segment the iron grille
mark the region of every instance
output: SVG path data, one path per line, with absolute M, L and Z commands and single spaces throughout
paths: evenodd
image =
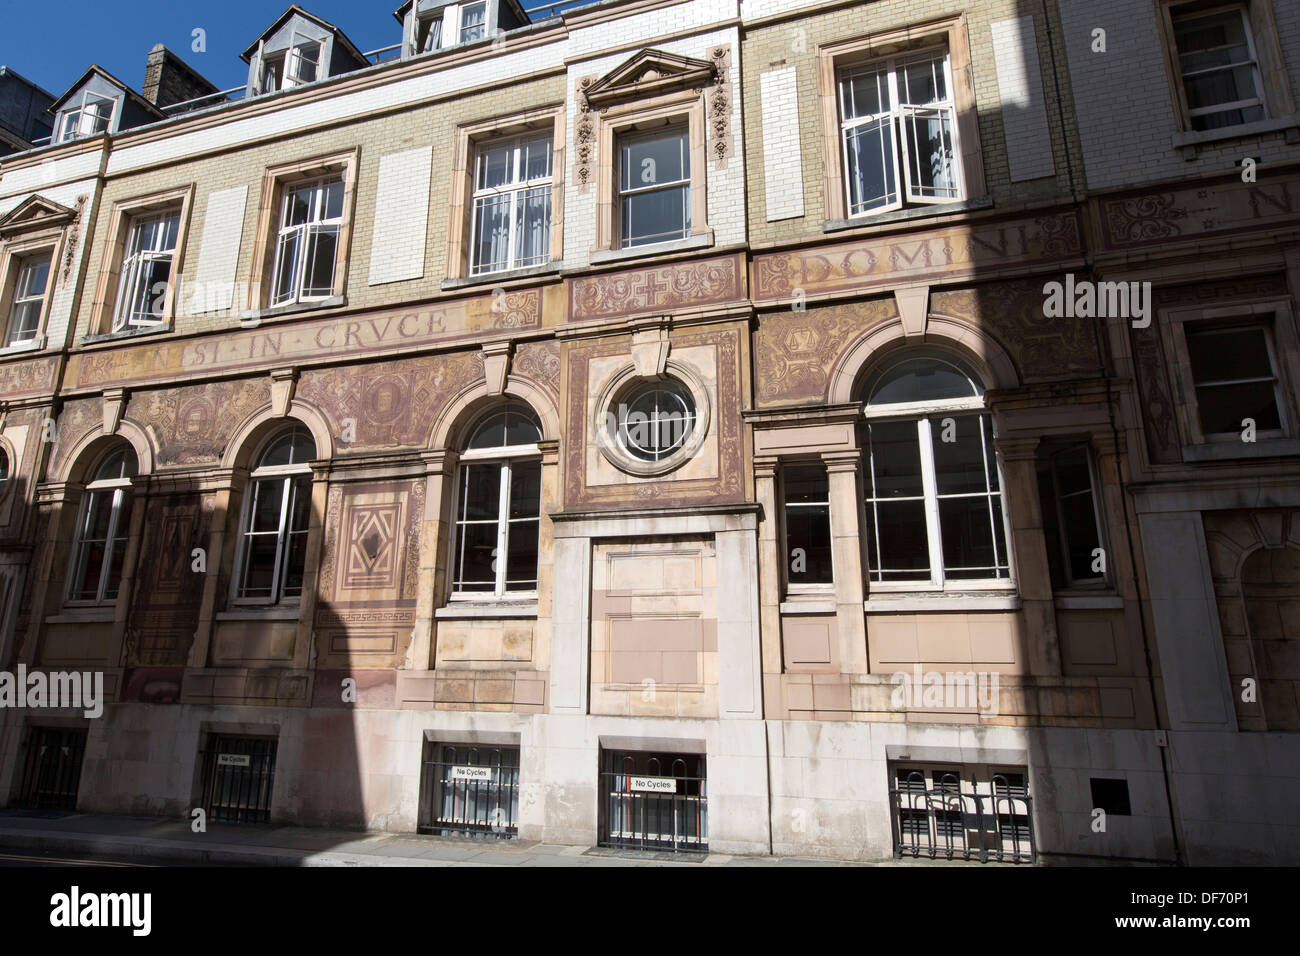
M 23 808 L 37 810 L 72 810 L 76 807 L 81 769 L 87 735 L 85 730 L 45 727 L 32 727 L 29 734 L 18 804 Z
M 203 774 L 202 807 L 206 810 L 209 822 L 238 823 L 269 823 L 277 746 L 276 738 L 211 735 L 202 754 Z
M 972 772 L 964 784 L 958 771 L 933 771 L 929 777 L 921 770 L 898 770 L 890 790 L 894 819 L 894 856 L 920 857 L 1022 863 L 1034 861 L 1034 843 L 1032 825 L 1032 803 L 1025 773 L 997 772 L 982 781 Z
M 520 751 L 517 747 L 483 747 L 426 742 L 421 779 L 421 817 L 417 831 L 433 835 L 509 839 L 516 837 L 518 824 Z
M 601 846 L 682 852 L 708 852 L 706 767 L 703 755 L 604 750 L 601 777 L 602 812 L 601 827 Z

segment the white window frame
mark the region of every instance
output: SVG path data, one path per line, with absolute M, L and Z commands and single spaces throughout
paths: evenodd
M 115 550 L 119 542 L 125 559 L 125 552 L 129 545 L 129 527 L 118 534 L 123 510 L 133 487 L 133 477 L 126 477 L 92 480 L 85 487 L 79 509 L 74 533 L 65 592 L 65 603 L 70 606 L 99 606 L 115 604 L 121 595 L 121 580 L 118 581 L 118 593 L 110 597 L 106 596 Z M 78 571 L 86 545 L 102 541 L 105 545 L 105 552 L 96 589 L 96 596 L 92 599 L 74 597 L 75 590 L 82 582 Z M 112 501 L 109 522 L 104 539 L 90 539 L 86 536 L 87 524 L 93 513 L 92 505 L 95 495 L 112 494 Z M 96 474 L 111 457 L 125 453 L 127 462 L 134 463 L 134 451 L 116 448 L 97 459 L 91 474 Z M 123 578 L 127 574 L 124 563 Z
M 464 451 L 459 457 L 452 507 L 451 553 L 448 566 L 449 602 L 499 602 L 505 600 L 528 603 L 537 601 L 538 593 L 536 588 L 528 590 L 506 590 L 509 559 L 509 526 L 512 521 L 509 516 L 512 465 L 523 462 L 540 461 L 542 454 L 537 442 Z M 501 464 L 498 506 L 496 552 L 498 557 L 494 590 L 463 591 L 457 589 L 462 577 L 460 555 L 463 543 L 462 527 L 469 524 L 487 524 L 487 519 L 464 520 L 460 513 L 464 488 L 470 464 Z M 540 499 L 537 519 L 513 519 L 516 524 L 536 520 L 540 538 L 541 503 Z M 535 579 L 539 569 L 533 569 Z
M 619 248 L 630 249 L 683 240 L 692 235 L 691 137 L 689 123 L 674 123 L 665 127 L 652 130 L 627 130 L 616 137 L 617 163 L 616 229 Z M 632 243 L 625 230 L 623 212 L 626 199 L 633 196 L 655 192 L 665 192 L 671 189 L 682 194 L 683 224 L 680 236 L 651 237 L 643 241 Z M 629 187 L 624 178 L 624 158 L 628 144 L 641 139 L 665 138 L 670 135 L 680 137 L 682 158 L 682 178 L 674 181 Z
M 285 54 L 285 72 L 282 89 L 314 82 L 320 79 L 324 60 L 325 41 L 295 32 L 291 36 L 289 46 Z M 316 75 L 311 79 L 302 79 L 300 71 L 304 61 L 314 63 Z M 302 47 L 314 46 L 316 50 L 316 57 L 314 61 L 304 57 Z
M 165 261 L 173 266 L 180 229 L 181 208 L 174 208 L 161 212 L 140 215 L 132 218 L 124 251 L 112 328 L 114 333 L 132 327 L 151 328 L 166 324 L 167 320 L 165 304 L 159 315 L 154 315 L 151 309 L 144 318 L 128 311 L 136 300 L 138 286 L 151 264 Z M 154 248 L 144 249 L 138 241 L 148 226 L 167 222 L 175 219 L 175 227 L 155 231 Z M 173 280 L 169 270 L 168 288 L 163 290 L 164 301 Z M 170 232 L 171 244 L 166 248 L 161 247 Z M 151 294 L 156 290 L 150 289 L 149 303 L 157 301 Z
M 918 402 L 866 407 L 863 414 L 868 422 L 908 421 L 917 424 L 920 462 L 930 568 L 930 577 L 905 580 L 874 580 L 877 569 L 867 566 L 866 576 L 870 590 L 877 592 L 902 592 L 992 590 L 1012 592 L 1016 590 L 1015 562 L 1009 512 L 1005 496 L 1006 484 L 1001 459 L 994 447 L 993 458 L 999 484 L 997 494 L 1001 502 L 1007 576 L 991 578 L 946 578 L 940 530 L 939 501 L 933 454 L 933 434 L 930 421 L 931 417 L 987 417 L 990 425 L 990 440 L 996 440 L 995 422 L 982 398 L 973 397 L 939 402 Z M 872 452 L 869 443 L 865 449 L 864 505 L 869 517 L 871 533 L 876 533 L 877 519 L 872 509 L 875 496 L 873 480 Z M 992 522 L 991 496 L 984 493 L 970 493 L 965 495 L 947 495 L 943 497 L 988 497 Z M 881 557 L 878 541 L 875 550 L 878 561 Z M 994 538 L 995 562 L 999 558 Z
M 337 173 L 307 181 L 284 183 L 281 188 L 279 225 L 277 229 L 269 298 L 270 307 L 322 300 L 332 297 L 338 263 L 338 245 L 342 240 L 343 227 L 346 216 L 346 177 Z M 336 241 L 334 258 L 331 263 L 331 289 L 323 294 L 306 295 L 303 290 L 306 277 L 307 250 L 312 234 L 335 228 Z M 276 298 L 280 283 L 282 257 L 281 249 L 294 234 L 300 235 L 293 263 L 292 295 L 283 299 Z M 291 196 L 305 188 L 312 188 L 311 211 L 307 222 L 297 225 L 286 225 Z M 339 216 L 331 218 L 322 218 L 328 186 L 339 183 L 343 190 Z
M 1097 577 L 1074 578 L 1070 564 L 1070 544 L 1066 527 L 1063 501 L 1066 496 L 1061 493 L 1056 460 L 1063 454 L 1081 449 L 1084 455 L 1089 479 L 1088 493 L 1091 497 L 1098 547 L 1108 554 L 1096 462 L 1091 447 L 1085 442 L 1080 441 L 1054 449 L 1044 456 L 1052 487 L 1052 506 L 1055 510 L 1060 551 L 1056 558 L 1061 561 L 1064 574 L 1064 591 L 1104 589 L 1111 586 L 1111 567 L 1108 561 L 1104 573 Z M 1070 496 L 1076 496 L 1083 492 L 1074 492 Z
M 550 260 L 550 232 L 552 224 L 552 192 L 554 181 L 554 133 L 549 131 L 528 134 L 476 144 L 472 188 L 469 259 L 471 277 L 541 265 Z M 478 253 L 479 203 L 506 200 L 509 210 L 509 227 L 506 265 L 483 269 L 477 261 Z M 544 186 L 547 190 L 546 201 L 546 235 L 541 256 L 527 261 L 515 257 L 516 241 L 520 224 L 518 212 L 518 198 Z M 505 146 L 511 149 L 512 179 L 499 187 L 479 187 L 479 174 L 485 153 Z M 547 146 L 548 170 L 545 176 L 527 180 L 523 180 L 525 147 L 536 142 L 545 142 Z
M 53 277 L 53 257 L 52 250 L 32 252 L 18 259 L 13 296 L 6 325 L 3 347 L 8 348 L 32 343 L 39 339 L 44 318 L 44 310 Z M 29 334 L 19 337 L 15 326 L 19 308 L 35 304 L 37 320 Z M 39 295 L 30 294 L 31 274 L 40 261 L 45 261 L 47 271 L 45 287 Z
M 946 44 L 917 50 L 891 57 L 846 65 L 836 70 L 836 103 L 840 127 L 839 144 L 846 215 L 849 219 L 897 210 L 913 204 L 930 205 L 958 202 L 967 198 L 965 176 L 962 166 L 960 137 L 949 50 Z M 855 210 L 851 186 L 853 166 L 848 148 L 849 135 L 857 128 L 886 122 L 889 126 L 895 147 L 891 155 L 895 190 L 895 200 Z M 955 184 L 954 195 L 927 196 L 916 193 L 913 182 L 912 159 L 906 131 L 908 118 L 917 116 L 924 112 L 939 112 L 947 118 L 952 140 L 952 179 Z M 903 105 L 899 93 L 899 72 L 913 61 L 941 56 L 946 96 L 944 100 L 923 106 Z M 858 72 L 883 72 L 889 93 L 890 106 L 887 111 L 846 119 L 846 104 L 844 98 L 844 80 Z
M 1269 114 L 1255 41 L 1247 8 L 1241 4 L 1232 4 L 1210 9 L 1191 9 L 1184 7 L 1181 12 L 1177 7 L 1170 8 L 1170 20 L 1174 30 L 1175 62 L 1186 106 L 1189 126 L 1195 130 L 1194 119 L 1201 116 L 1259 107 L 1262 113 L 1261 120 L 1269 118 Z M 1241 19 L 1250 60 L 1189 72 L 1184 72 L 1181 61 L 1183 52 L 1177 45 L 1177 29 L 1180 20 L 1200 19 L 1235 11 Z M 1234 69 L 1248 64 L 1251 68 L 1252 80 L 1256 94 L 1254 98 L 1192 109 L 1187 92 L 1187 80 L 1189 76 L 1197 76 Z M 1232 123 L 1225 127 L 1211 128 L 1226 128 L 1242 124 Z
M 820 459 L 792 459 L 781 463 L 779 484 L 781 515 L 781 532 L 783 547 L 782 570 L 787 594 L 806 594 L 834 592 L 837 571 L 834 552 L 834 532 L 832 522 L 830 494 L 830 476 L 825 462 Z M 787 517 L 790 510 L 811 509 L 824 508 L 831 540 L 831 580 L 823 582 L 794 582 L 790 581 L 791 567 L 790 561 L 791 549 Z M 795 468 L 819 468 L 826 482 L 827 500 L 814 502 L 790 502 L 787 496 L 786 481 L 789 470 Z
M 63 112 L 56 142 L 61 143 L 110 132 L 117 108 L 118 98 L 106 97 L 88 90 L 82 90 L 77 107 Z M 100 119 L 104 123 L 101 129 L 94 128 Z M 102 108 L 103 104 L 109 104 L 106 113 Z
M 283 594 L 283 574 L 288 556 L 289 537 L 294 534 L 310 535 L 310 504 L 308 515 L 308 526 L 298 532 L 288 527 L 295 490 L 295 480 L 306 476 L 309 480 L 305 488 L 309 498 L 312 493 L 312 471 L 309 463 L 293 463 L 287 465 L 259 466 L 250 473 L 244 494 L 239 527 L 235 573 L 232 577 L 231 602 L 241 606 L 291 606 L 301 603 L 302 594 L 287 596 Z M 251 532 L 251 524 L 260 484 L 282 483 L 279 521 L 276 530 L 276 551 L 270 596 L 245 596 L 245 574 L 254 537 L 266 536 L 273 532 Z M 275 443 L 295 429 L 307 430 L 305 425 L 297 425 L 276 431 L 259 449 L 256 460 L 260 460 Z M 306 589 L 305 576 L 302 589 Z
M 1225 432 L 1205 433 L 1201 427 L 1199 387 L 1241 384 L 1253 384 L 1270 381 L 1273 385 L 1273 397 L 1278 414 L 1280 427 L 1276 429 L 1258 429 L 1256 435 L 1258 439 L 1283 438 L 1290 434 L 1290 426 L 1279 358 L 1274 337 L 1273 322 L 1243 314 L 1242 321 L 1222 321 L 1210 318 L 1192 320 L 1181 323 L 1182 345 L 1187 358 L 1188 394 L 1191 404 L 1189 424 L 1195 429 L 1195 437 L 1202 443 L 1228 442 L 1232 443 L 1241 442 L 1241 427 Z M 1226 334 L 1254 329 L 1262 330 L 1272 375 L 1268 377 L 1198 381 L 1191 369 L 1190 352 L 1187 339 L 1191 333 Z
M 458 8 L 457 30 L 458 44 L 464 44 L 474 42 L 483 39 L 487 36 L 488 10 L 486 0 L 476 0 L 476 2 L 463 4 Z M 467 26 L 465 22 L 465 13 L 476 7 L 482 7 L 483 17 L 480 22 Z M 466 38 L 466 30 L 479 30 L 478 35 L 471 38 Z

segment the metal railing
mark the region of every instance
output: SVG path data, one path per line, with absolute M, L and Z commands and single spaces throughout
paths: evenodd
M 202 767 L 202 793 L 201 806 L 206 810 L 209 822 L 242 823 L 269 823 L 274 782 L 277 742 L 276 738 L 244 737 L 213 735 L 208 738 L 206 749 L 201 751 Z
M 923 772 L 913 771 L 897 779 L 890 790 L 894 821 L 894 856 L 920 857 L 1020 863 L 1033 863 L 1034 843 L 1032 821 L 1032 801 L 1022 775 L 1014 783 L 1007 774 L 992 774 L 985 789 L 973 775 L 964 790 L 960 777 L 953 773 L 941 774 L 930 787 Z
M 445 836 L 509 839 L 516 837 L 518 828 L 520 755 L 518 748 L 427 743 L 422 763 L 420 816 L 417 829 L 421 833 Z
M 614 751 L 606 753 L 601 775 L 601 845 L 642 850 L 661 850 L 705 853 L 708 849 L 707 804 L 707 782 L 703 756 Z M 656 784 L 673 790 L 657 792 L 642 788 Z
M 85 730 L 42 727 L 31 727 L 29 733 L 22 780 L 17 804 L 23 808 L 37 810 L 75 810 L 78 795 L 79 781 L 87 734 Z

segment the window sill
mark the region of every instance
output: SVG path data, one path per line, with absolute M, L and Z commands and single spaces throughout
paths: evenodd
M 890 597 L 870 598 L 863 603 L 866 612 L 907 612 L 940 611 L 966 612 L 973 611 L 1015 611 L 1021 608 L 1021 598 L 1015 593 L 982 594 L 966 592 L 956 592 L 942 595 L 901 595 Z
M 536 600 L 527 602 L 502 602 L 498 603 L 456 602 L 435 610 L 435 619 L 513 618 L 536 618 L 538 614 L 538 606 Z
M 561 262 L 553 262 L 538 266 L 480 274 L 472 276 L 446 279 L 442 281 L 440 288 L 447 291 L 470 287 L 495 285 L 514 280 L 559 274 Z
M 68 624 L 111 623 L 115 618 L 115 601 L 114 605 L 89 607 L 65 607 L 59 614 L 46 617 L 45 624 Z
M 711 247 L 714 243 L 711 233 L 690 236 L 684 239 L 611 250 L 598 250 L 591 253 L 589 261 L 591 265 L 632 260 L 670 253 Z
M 285 606 L 275 605 L 257 606 L 239 607 L 217 613 L 214 618 L 218 621 L 232 621 L 251 620 L 266 621 L 289 620 L 297 621 L 300 617 L 301 611 L 300 605 Z
M 1245 459 L 1255 459 L 1296 456 L 1300 454 L 1300 439 L 1265 439 L 1251 443 L 1238 441 L 1220 442 L 1209 442 L 1202 444 L 1184 446 L 1182 450 L 1183 461 L 1189 463 Z
M 1067 594 L 1057 593 L 1054 598 L 1054 604 L 1057 610 L 1106 610 L 1123 609 L 1124 601 L 1122 597 L 1114 594 Z
M 87 345 L 114 342 L 141 337 L 166 333 L 171 331 L 171 322 L 169 320 L 154 327 L 141 327 L 126 329 L 114 332 L 85 335 L 81 339 L 81 345 Z
M 0 358 L 8 357 L 38 351 L 44 347 L 45 343 L 45 339 L 43 335 L 38 335 L 35 338 L 0 348 Z
M 993 202 L 991 195 L 973 199 L 948 203 L 917 206 L 881 213 L 863 215 L 846 219 L 826 220 L 823 224 L 822 231 L 827 233 L 868 226 L 872 226 L 992 208 Z
M 242 311 L 239 315 L 242 327 L 254 327 L 264 319 L 276 318 L 280 316 L 319 311 L 347 305 L 346 296 L 337 295 L 303 302 L 295 302 L 263 309 Z
M 831 614 L 836 613 L 836 606 L 833 600 L 801 600 L 794 598 L 782 602 L 779 606 L 780 614 L 785 615 L 802 615 Z
M 1300 113 L 1284 117 L 1264 120 L 1205 131 L 1178 131 L 1172 134 L 1171 140 L 1173 147 L 1181 151 L 1185 159 L 1195 159 L 1197 146 L 1237 139 L 1249 138 L 1281 131 L 1288 132 L 1287 142 L 1300 142 Z

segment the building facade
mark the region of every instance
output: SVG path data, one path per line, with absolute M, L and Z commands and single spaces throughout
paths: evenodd
M 1300 17 L 1268 0 L 1227 7 L 1122 0 L 1088 13 L 1025 0 L 833 2 L 761 0 L 616 0 L 533 20 L 514 3 L 405 4 L 394 57 L 373 64 L 338 28 L 293 5 L 245 51 L 249 85 L 231 100 L 167 50 L 151 51 L 144 96 L 95 67 L 54 104 L 54 143 L 0 160 L 2 270 L 0 666 L 29 675 L 103 674 L 103 708 L 0 708 L 0 792 L 10 806 L 300 823 L 699 852 L 808 854 L 861 860 L 910 855 L 1022 861 L 1296 862 L 1299 568 L 1297 288 L 1295 85 Z M 1117 117 L 1116 89 L 1146 91 Z

